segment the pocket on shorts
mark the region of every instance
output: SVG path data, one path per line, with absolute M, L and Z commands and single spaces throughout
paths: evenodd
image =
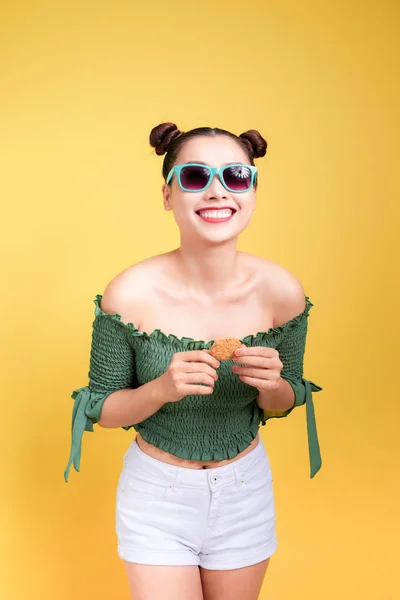
M 239 485 L 245 495 L 248 496 L 264 493 L 272 487 L 273 480 L 271 470 L 268 468 L 261 468 L 245 474 L 241 477 L 241 481 Z
M 121 476 L 121 481 L 119 487 L 119 494 L 151 499 L 152 498 L 163 498 L 173 488 L 172 483 L 164 479 L 157 479 L 153 477 L 149 477 L 146 473 L 138 470 L 131 471 L 125 468 Z

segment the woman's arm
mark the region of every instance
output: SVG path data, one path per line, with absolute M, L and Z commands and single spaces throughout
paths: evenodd
M 291 385 L 286 380 L 281 377 L 279 381 L 279 387 L 275 390 L 260 390 L 257 399 L 257 403 L 260 407 L 262 409 L 266 411 L 277 412 L 283 412 L 294 407 L 295 397 L 294 391 Z
M 108 396 L 103 405 L 100 418 L 98 423 L 101 427 L 110 428 L 127 427 L 145 420 L 159 410 L 166 402 L 165 396 L 160 387 L 158 378 L 135 389 L 128 388 L 116 391 Z

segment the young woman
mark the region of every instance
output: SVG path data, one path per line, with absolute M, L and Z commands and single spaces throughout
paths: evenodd
M 270 557 L 277 547 L 273 485 L 270 463 L 258 431 L 269 417 L 286 417 L 297 405 L 306 404 L 312 478 L 321 465 L 311 392 L 323 389 L 302 377 L 308 315 L 312 305 L 295 276 L 277 263 L 236 250 L 238 236 L 250 222 L 256 204 L 257 174 L 254 159 L 265 155 L 267 143 L 254 129 L 238 136 L 221 129 L 199 128 L 183 133 L 172 123 L 163 123 L 152 130 L 149 141 L 159 155 L 164 155 L 162 192 L 165 211 L 172 211 L 180 232 L 180 247 L 129 267 L 117 275 L 96 298 L 88 385 L 74 391 L 71 457 L 64 475 L 67 482 L 71 462 L 79 470 L 83 430 L 93 431 L 93 422 L 108 428 L 136 429 L 137 435 L 126 452 L 117 491 L 116 518 L 119 557 L 123 558 L 133 599 L 142 600 L 257 600 Z M 242 343 L 233 359 L 219 361 L 209 352 L 214 340 L 236 338 Z

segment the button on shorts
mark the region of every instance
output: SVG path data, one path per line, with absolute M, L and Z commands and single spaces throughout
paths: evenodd
M 192 565 L 212 569 L 224 570 L 245 567 L 262 561 L 271 556 L 277 548 L 276 523 L 272 474 L 268 457 L 259 433 L 259 443 L 251 452 L 229 464 L 207 469 L 193 469 L 172 465 L 151 457 L 142 451 L 134 439 L 124 456 L 124 465 L 119 479 L 116 496 L 116 530 L 118 541 L 118 555 L 126 561 L 150 565 Z

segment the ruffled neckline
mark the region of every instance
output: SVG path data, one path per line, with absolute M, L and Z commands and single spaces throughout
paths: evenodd
M 123 321 L 121 315 L 117 313 L 108 313 L 103 311 L 100 307 L 100 303 L 102 298 L 102 294 L 97 294 L 94 299 L 95 309 L 94 313 L 96 318 L 100 316 L 117 321 L 130 330 L 133 336 L 167 342 L 187 348 L 194 349 L 210 348 L 215 340 L 211 340 L 207 342 L 189 337 L 182 337 L 180 338 L 173 334 L 167 334 L 159 329 L 154 329 L 150 334 L 144 331 L 140 331 L 131 321 L 127 323 Z M 283 334 L 297 326 L 301 322 L 308 317 L 310 309 L 313 305 L 308 296 L 305 296 L 306 303 L 306 307 L 304 311 L 292 319 L 281 325 L 271 328 L 264 332 L 258 332 L 255 334 L 249 334 L 239 341 L 246 345 L 253 345 L 257 342 L 262 342 L 274 336 Z

